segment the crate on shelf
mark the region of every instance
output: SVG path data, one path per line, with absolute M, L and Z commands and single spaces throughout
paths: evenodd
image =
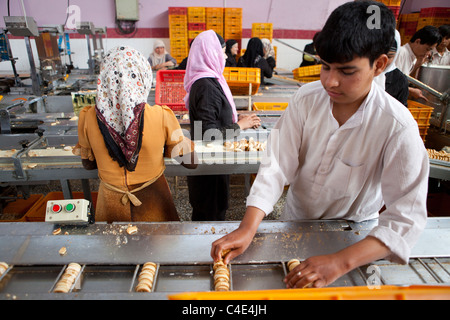
M 206 30 L 213 30 L 217 33 L 223 37 L 224 35 L 224 8 L 218 7 L 220 8 L 208 7 L 206 9 Z
M 305 83 L 308 83 L 320 80 L 320 76 L 308 76 L 306 77 L 294 77 L 295 80 Z
M 271 23 L 253 23 L 252 26 L 252 37 L 257 37 L 261 39 L 266 38 L 272 41 L 273 37 L 273 24 Z
M 294 78 L 306 77 L 313 76 L 319 76 L 320 74 L 322 65 L 320 64 L 318 65 L 308 66 L 304 67 L 300 67 L 293 70 Z
M 168 7 L 169 15 L 187 15 L 187 7 Z
M 156 75 L 155 100 L 155 104 L 160 105 L 166 105 L 174 111 L 181 111 L 186 110 L 185 105 L 184 98 L 186 94 L 184 87 L 184 82 L 185 70 L 159 70 Z
M 428 129 L 430 126 L 430 121 L 431 115 L 434 109 L 434 108 L 418 102 L 412 100 L 408 100 L 407 106 L 409 110 L 418 124 L 420 136 L 421 136 L 424 142 L 425 142 Z
M 0 222 L 23 222 L 27 221 L 25 217 L 27 213 L 33 206 L 44 198 L 44 195 L 40 194 L 32 194 L 26 199 L 21 198 L 14 201 L 9 202 L 2 208 L 1 213 Z
M 206 23 L 206 14 L 205 7 L 188 7 L 187 13 L 188 23 Z
M 418 102 L 412 100 L 408 100 L 407 102 L 407 106 L 409 110 L 418 124 L 419 125 L 429 125 L 432 112 L 433 112 L 434 108 Z
M 187 16 L 185 15 L 169 15 L 169 27 L 173 24 L 182 24 L 186 25 L 188 21 Z
M 288 106 L 288 102 L 254 102 L 253 105 L 252 109 L 255 111 L 262 111 L 266 110 L 275 111 L 285 110 Z
M 249 95 L 250 89 L 250 83 L 251 85 L 251 94 L 254 95 L 258 91 L 260 84 L 261 80 L 260 75 L 261 70 L 258 68 L 241 68 L 225 67 L 223 74 L 228 84 L 233 95 Z

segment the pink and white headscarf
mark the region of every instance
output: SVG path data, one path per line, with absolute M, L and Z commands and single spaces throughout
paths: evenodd
M 97 117 L 107 130 L 113 141 L 102 131 L 106 143 L 109 150 L 115 149 L 114 154 L 117 158 L 124 158 L 124 162 L 119 161 L 120 165 L 125 165 L 133 170 L 136 165 L 140 147 L 141 132 L 142 128 L 141 124 L 141 120 L 147 99 L 150 92 L 152 81 L 152 71 L 148 60 L 138 51 L 133 48 L 126 46 L 118 46 L 109 51 L 102 62 L 97 83 L 97 98 L 96 109 Z
M 225 61 L 222 47 L 216 34 L 212 29 L 201 33 L 195 38 L 190 49 L 184 81 L 184 87 L 187 93 L 184 99 L 186 108 L 189 108 L 189 95 L 192 85 L 198 80 L 202 78 L 216 78 L 221 86 L 232 109 L 233 115 L 233 122 L 237 122 L 238 117 L 234 100 L 229 87 L 223 75 L 223 73 L 225 66 Z

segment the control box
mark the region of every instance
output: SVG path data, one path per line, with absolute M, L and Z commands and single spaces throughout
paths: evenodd
M 33 36 L 38 37 L 39 33 L 38 28 L 36 22 L 32 17 L 18 16 L 5 16 L 4 18 L 6 29 L 14 36 Z
M 63 224 L 88 224 L 94 222 L 94 216 L 91 210 L 91 205 L 90 201 L 83 199 L 69 199 L 67 200 L 55 200 L 47 201 L 45 220 L 47 222 Z

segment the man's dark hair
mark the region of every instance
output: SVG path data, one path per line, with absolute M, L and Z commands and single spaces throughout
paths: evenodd
M 442 39 L 449 37 L 450 37 L 450 25 L 448 24 L 444 25 L 441 25 L 438 29 L 442 37 Z
M 350 61 L 357 57 L 364 57 L 368 58 L 371 66 L 378 57 L 383 54 L 387 54 L 394 38 L 395 26 L 396 25 L 395 18 L 391 10 L 381 3 L 373 1 L 357 1 L 346 3 L 338 7 L 332 12 L 318 36 L 315 42 L 317 52 L 321 59 L 329 63 L 345 63 Z M 379 19 L 378 24 L 371 25 L 374 13 L 377 16 L 379 11 L 379 16 L 374 19 Z M 378 6 L 380 10 L 373 11 L 368 6 Z
M 410 41 L 412 43 L 416 41 L 418 39 L 420 39 L 420 44 L 426 44 L 431 45 L 438 44 L 441 42 L 442 38 L 441 34 L 439 32 L 438 28 L 434 27 L 435 26 L 428 25 L 417 31 L 416 32 L 412 37 Z

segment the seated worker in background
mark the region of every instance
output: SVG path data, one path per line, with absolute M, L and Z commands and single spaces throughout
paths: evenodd
M 261 39 L 263 46 L 264 57 L 269 65 L 272 69 L 272 70 L 275 69 L 276 65 L 275 55 L 275 51 L 273 46 L 269 39 L 265 38 Z
M 431 52 L 441 41 L 441 37 L 437 28 L 432 26 L 425 26 L 425 27 L 417 31 L 412 37 L 409 43 L 407 43 L 400 48 L 397 60 L 396 62 L 397 68 L 405 74 L 417 79 L 420 66 L 429 60 Z M 409 93 L 412 98 L 417 99 L 421 98 L 427 100 L 420 89 L 409 87 Z
M 429 164 L 427 153 L 416 122 L 409 111 L 372 81 L 385 69 L 388 59 L 387 54 L 393 39 L 396 22 L 393 14 L 384 4 L 372 1 L 358 1 L 344 3 L 332 12 L 317 39 L 316 48 L 323 65 L 319 81 L 303 85 L 292 98 L 287 108 L 271 132 L 267 147 L 267 151 L 247 199 L 247 211 L 238 229 L 213 242 L 210 254 L 216 262 L 220 260 L 222 251 L 232 249 L 224 258 L 224 263 L 243 253 L 250 245 L 260 223 L 265 216 L 271 212 L 286 185 L 290 185 L 287 195 L 285 207 L 280 220 L 342 219 L 360 221 L 378 218 L 378 223 L 365 238 L 351 245 L 342 243 L 342 250 L 318 256 L 309 257 L 287 275 L 285 279 L 287 287 L 326 286 L 353 269 L 379 259 L 388 259 L 395 262 L 406 263 L 414 246 L 426 224 L 427 210 L 426 206 Z M 367 22 L 371 11 L 366 9 L 373 4 L 379 6 L 381 28 L 367 28 Z M 385 203 L 386 209 L 380 216 L 379 212 Z
M 315 65 L 320 64 L 320 63 L 318 59 L 314 59 L 311 55 L 316 56 L 314 57 L 319 58 L 316 51 L 314 44 L 314 42 L 318 35 L 318 33 L 316 33 L 313 38 L 313 42 L 306 45 L 303 51 L 312 55 L 304 54 L 303 55 L 303 59 L 300 65 L 300 67 Z
M 186 92 L 185 101 L 186 107 L 189 111 L 191 130 L 191 139 L 209 141 L 216 139 L 221 140 L 232 139 L 239 135 L 241 130 L 260 126 L 260 119 L 255 115 L 238 117 L 232 94 L 223 74 L 225 66 L 225 42 L 223 38 L 212 30 L 208 30 L 197 35 L 189 53 L 189 57 L 184 82 Z M 229 175 L 206 175 L 204 176 L 188 176 L 189 200 L 193 209 L 192 221 L 218 221 L 225 220 L 226 211 L 228 207 L 229 193 Z M 196 133 L 202 135 L 196 137 Z
M 180 126 L 172 110 L 164 106 L 148 106 L 147 99 L 152 85 L 152 70 L 147 60 L 140 52 L 130 47 L 122 46 L 111 49 L 102 62 L 97 83 L 97 96 L 96 107 L 84 107 L 79 114 L 78 131 L 79 142 L 74 150 L 75 154 L 81 155 L 83 166 L 87 169 L 98 169 L 100 184 L 95 216 L 97 221 L 174 221 L 179 220 L 169 187 L 163 173 L 165 169 L 162 149 L 166 156 L 175 158 L 188 168 L 195 168 L 196 162 L 193 143 L 183 136 Z
M 440 44 L 436 46 L 436 48 L 432 50 L 432 59 L 431 63 L 434 65 L 446 65 L 446 66 L 450 65 L 450 52 L 447 48 L 450 44 L 450 25 L 443 25 L 438 28 L 438 29 L 442 39 Z
M 161 40 L 155 40 L 154 45 L 154 49 L 152 53 L 150 55 L 148 60 L 152 68 L 152 70 L 156 71 L 161 70 L 165 70 L 176 65 L 176 59 L 173 58 L 170 54 L 166 52 L 164 42 Z
M 233 39 L 229 39 L 231 40 L 226 41 L 226 49 L 225 53 L 227 56 L 225 67 L 237 67 L 237 64 L 236 57 L 239 51 L 239 45 L 237 41 Z
M 264 51 L 262 41 L 258 38 L 255 37 L 250 39 L 247 45 L 247 48 L 243 56 L 240 57 L 238 63 L 238 67 L 255 68 L 261 68 L 261 85 L 264 84 L 264 77 L 271 78 L 272 76 L 273 70 L 268 63 L 264 57 Z

